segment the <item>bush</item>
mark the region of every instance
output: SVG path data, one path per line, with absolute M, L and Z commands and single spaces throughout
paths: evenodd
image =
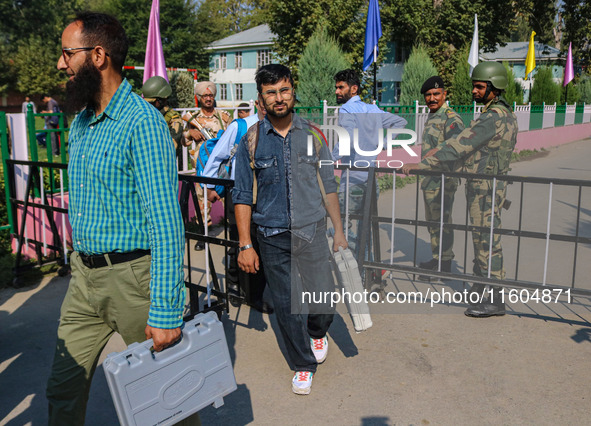
M 401 88 L 400 105 L 413 105 L 417 100 L 421 101 L 423 98 L 420 92 L 421 87 L 428 78 L 432 76 L 437 75 L 437 71 L 430 58 L 425 48 L 421 45 L 417 45 L 413 49 L 409 57 L 404 66 L 404 70 L 401 83 Z
M 504 95 L 505 98 L 509 104 L 509 105 L 513 106 L 513 103 L 519 104 L 523 104 L 523 90 L 521 84 L 515 80 L 512 68 L 511 69 L 506 61 L 503 64 L 507 70 L 508 82 L 509 83 Z
M 577 86 L 580 94 L 579 101 L 589 104 L 591 103 L 591 76 L 588 74 L 583 74 L 581 77 Z
M 169 106 L 173 108 L 190 108 L 195 106 L 194 89 L 194 80 L 193 75 L 187 72 L 175 71 L 168 71 L 169 82 L 172 89 L 172 94 L 169 98 Z
M 531 99 L 531 103 L 535 105 L 560 103 L 560 86 L 553 81 L 552 73 L 552 69 L 548 67 L 539 67 L 537 70 L 530 97 Z
M 323 100 L 334 101 L 335 98 L 334 89 L 335 84 L 333 76 L 338 72 L 349 67 L 349 64 L 345 58 L 344 54 L 334 38 L 329 36 L 325 26 L 321 26 L 311 37 L 298 63 L 299 74 L 297 91 L 299 99 L 303 105 L 310 106 L 318 106 Z
M 470 66 L 467 61 L 468 57 L 468 50 L 464 50 L 458 57 L 457 61 L 456 70 L 453 77 L 450 99 L 450 104 L 457 105 L 469 105 L 473 103 L 472 90 L 472 82 L 470 74 Z

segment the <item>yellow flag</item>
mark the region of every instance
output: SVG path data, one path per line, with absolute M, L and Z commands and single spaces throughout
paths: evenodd
M 532 31 L 532 32 L 529 43 L 528 51 L 525 63 L 526 67 L 526 73 L 525 71 L 526 79 L 530 73 L 535 69 L 536 65 L 535 60 L 534 37 L 536 35 L 535 31 Z

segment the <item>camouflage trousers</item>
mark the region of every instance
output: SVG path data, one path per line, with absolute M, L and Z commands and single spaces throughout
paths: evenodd
M 466 196 L 469 212 L 471 224 L 475 226 L 481 226 L 490 230 L 488 231 L 472 231 L 475 260 L 474 258 L 474 273 L 476 276 L 487 277 L 489 265 L 490 235 L 491 220 L 493 220 L 494 229 L 501 229 L 501 208 L 505 200 L 506 192 L 506 182 L 501 181 L 497 181 L 494 214 L 492 214 L 492 194 L 493 184 L 492 180 L 475 180 L 466 184 Z M 490 278 L 505 279 L 505 274 L 500 236 L 501 235 L 495 234 L 492 243 L 491 270 Z
M 423 195 L 425 206 L 425 217 L 426 221 L 441 223 L 441 187 L 434 190 L 423 190 Z M 452 224 L 452 212 L 454 199 L 457 186 L 456 182 L 446 182 L 443 203 L 443 224 Z M 441 259 L 444 261 L 454 259 L 453 247 L 454 241 L 454 230 L 444 226 L 442 236 Z M 430 237 L 432 255 L 434 259 L 439 259 L 440 239 L 440 225 L 428 226 Z

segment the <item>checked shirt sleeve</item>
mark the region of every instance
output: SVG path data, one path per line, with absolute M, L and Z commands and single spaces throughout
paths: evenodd
M 132 138 L 131 147 L 134 171 L 143 209 L 147 219 L 152 259 L 150 290 L 151 301 L 149 313 L 148 324 L 153 327 L 167 329 L 179 327 L 182 323 L 182 315 L 184 304 L 183 255 L 184 239 L 184 230 L 178 200 L 178 176 L 175 164 L 175 153 L 172 140 L 163 117 L 146 117 L 137 123 Z

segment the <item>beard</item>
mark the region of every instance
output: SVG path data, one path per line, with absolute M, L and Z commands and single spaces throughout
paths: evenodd
M 350 94 L 346 94 L 341 96 L 337 95 L 336 97 L 336 101 L 338 105 L 344 104 L 350 100 L 352 96 Z
M 70 113 L 78 112 L 85 108 L 96 109 L 96 100 L 101 89 L 102 77 L 101 73 L 92 63 L 90 56 L 76 73 L 73 79 L 69 80 L 66 85 L 66 111 Z

